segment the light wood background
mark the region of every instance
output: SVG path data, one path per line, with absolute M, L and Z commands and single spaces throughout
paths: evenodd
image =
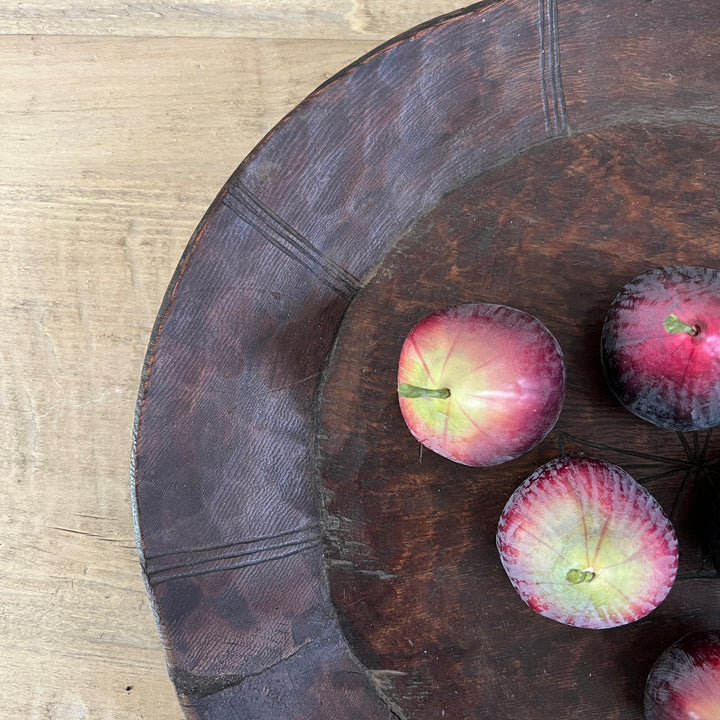
M 129 501 L 129 465 L 134 408 L 144 354 L 158 307 L 185 244 L 224 181 L 266 132 L 321 82 L 386 39 L 421 22 L 460 6 L 448 0 L 203 0 L 120 2 L 116 0 L 0 0 L 0 403 L 0 469 L 3 491 L 0 506 L 0 714 L 8 719 L 55 720 L 179 719 L 181 715 L 139 571 Z

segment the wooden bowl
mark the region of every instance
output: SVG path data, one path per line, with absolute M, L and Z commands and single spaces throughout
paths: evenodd
M 472 6 L 410 31 L 349 66 L 304 101 L 245 159 L 214 201 L 186 249 L 159 313 L 144 368 L 133 443 L 133 498 L 141 562 L 180 699 L 188 718 L 298 720 L 467 718 L 640 720 L 644 679 L 657 654 L 686 631 L 720 626 L 720 585 L 693 520 L 695 468 L 720 455 L 720 435 L 679 436 L 649 426 L 620 408 L 604 385 L 599 365 L 599 336 L 606 308 L 624 282 L 651 266 L 673 264 L 720 265 L 720 64 L 717 2 L 504 0 Z M 643 621 L 606 631 L 579 630 L 540 617 L 524 605 L 505 577 L 493 542 L 499 513 L 513 489 L 541 463 L 563 452 L 586 452 L 620 464 L 651 489 L 675 522 L 681 542 L 681 574 L 666 601 Z M 487 470 L 462 467 L 420 449 L 405 427 L 396 404 L 395 374 L 400 345 L 410 327 L 427 313 L 453 303 L 499 301 L 539 316 L 561 342 L 568 366 L 568 396 L 557 427 L 539 447 L 511 463 Z

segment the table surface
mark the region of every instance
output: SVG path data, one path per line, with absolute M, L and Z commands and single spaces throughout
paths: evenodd
M 214 0 L 126 3 L 117 0 L 19 3 L 0 0 L 0 394 L 6 420 L 0 425 L 0 466 L 5 498 L 0 508 L 0 553 L 4 574 L 0 599 L 0 691 L 4 717 L 64 720 L 180 719 L 182 714 L 166 670 L 164 655 L 138 565 L 130 505 L 129 462 L 134 411 L 143 358 L 160 302 L 188 239 L 225 180 L 267 131 L 319 84 L 352 61 L 399 32 L 460 6 L 447 0 L 349 0 L 337 4 L 311 0 Z

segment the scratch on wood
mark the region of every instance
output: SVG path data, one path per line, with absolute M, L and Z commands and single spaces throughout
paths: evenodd
M 34 467 L 37 463 L 37 452 L 39 435 L 39 431 L 37 415 L 31 396 L 28 390 L 26 388 L 25 393 L 29 409 L 30 425 L 30 461 Z
M 268 391 L 271 393 L 279 392 L 285 390 L 319 377 L 322 373 L 317 372 L 295 381 L 286 385 L 275 388 L 272 388 Z
M 233 542 L 146 557 L 144 570 L 151 585 L 178 579 L 194 577 L 207 574 L 247 568 L 266 563 L 276 562 L 311 550 L 315 551 L 323 545 L 319 526 L 314 523 L 304 527 L 287 530 L 270 535 L 240 539 Z
M 358 574 L 368 576 L 375 577 L 383 581 L 391 580 L 398 577 L 395 573 L 382 569 L 373 569 L 375 570 L 359 568 L 353 561 L 332 558 L 328 558 L 328 566 L 346 569 Z
M 240 219 L 255 230 L 272 245 L 289 257 L 296 261 L 339 295 L 350 300 L 361 286 L 360 280 L 345 269 L 326 256 L 305 237 L 282 219 L 241 183 L 237 182 L 227 191 L 222 203 Z

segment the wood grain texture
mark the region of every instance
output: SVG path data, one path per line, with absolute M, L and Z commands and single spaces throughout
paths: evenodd
M 15 3 L 4 0 L 0 4 L 0 32 L 10 34 L 152 36 L 157 37 L 233 37 L 342 40 L 369 39 L 379 42 L 401 31 L 461 6 L 453 6 L 445 0 L 413 1 L 403 3 L 374 0 L 340 0 L 331 4 L 308 0 L 195 0 L 170 3 L 162 2 L 120 2 L 116 0 L 60 2 L 56 0 Z
M 128 466 L 133 415 L 142 361 L 160 301 L 188 238 L 225 180 L 265 133 L 321 82 L 384 39 L 453 6 L 448 3 L 382 3 L 333 6 L 313 1 L 280 8 L 277 3 L 134 4 L 126 3 L 3 3 L 0 15 L 0 394 L 5 420 L 0 426 L 0 471 L 5 485 L 0 515 L 0 551 L 4 573 L 0 602 L 0 694 L 5 717 L 71 720 L 178 719 L 181 715 L 138 566 L 129 500 Z
M 345 633 L 363 663 L 384 677 L 386 691 L 411 717 L 536 718 L 540 699 L 542 714 L 557 720 L 641 720 L 644 679 L 660 651 L 691 628 L 708 629 L 720 625 L 720 580 L 698 534 L 687 467 L 672 468 L 686 453 L 675 432 L 660 431 L 626 412 L 607 390 L 600 367 L 599 337 L 605 313 L 617 290 L 630 278 L 652 266 L 674 264 L 716 266 L 720 259 L 720 234 L 716 228 L 720 157 L 720 135 L 716 127 L 655 127 L 648 124 L 616 127 L 543 144 L 454 191 L 403 235 L 346 314 L 328 370 L 321 406 L 320 461 L 329 531 L 328 563 L 333 597 Z M 539 466 L 563 453 L 581 452 L 620 464 L 646 485 L 672 517 L 681 542 L 680 578 L 664 603 L 645 620 L 610 632 L 584 631 L 541 618 L 526 607 L 511 588 L 494 546 L 498 518 L 512 490 Z M 537 315 L 558 339 L 567 364 L 567 394 L 558 425 L 538 447 L 510 463 L 490 468 L 467 468 L 421 450 L 404 425 L 396 399 L 397 360 L 405 334 L 431 310 L 469 301 L 507 304 Z M 708 459 L 720 457 L 720 436 L 709 436 Z

